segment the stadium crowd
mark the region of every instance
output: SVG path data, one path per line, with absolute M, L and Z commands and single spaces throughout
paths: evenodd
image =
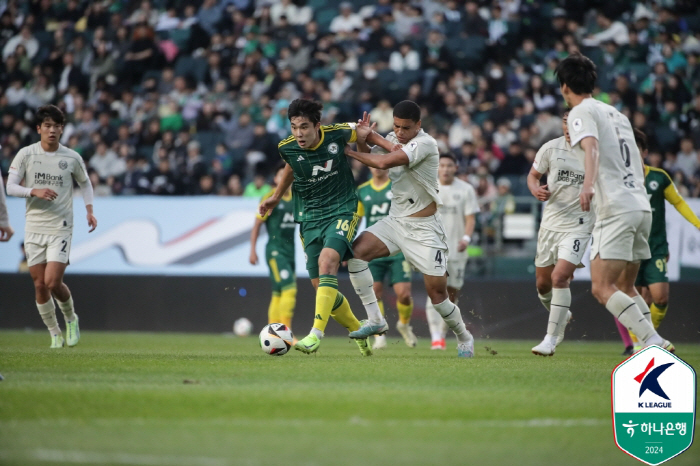
M 355 120 L 369 110 L 381 133 L 392 131 L 392 105 L 405 98 L 418 102 L 423 110 L 423 127 L 438 140 L 441 151 L 450 151 L 458 158 L 461 176 L 475 184 L 481 204 L 512 211 L 507 195 L 528 193 L 524 180 L 539 146 L 560 134 L 564 106 L 553 71 L 559 60 L 576 49 L 591 57 L 598 66 L 599 84 L 594 97 L 616 106 L 649 136 L 651 151 L 647 163 L 669 170 L 683 196 L 700 198 L 700 7 L 695 0 L 620 1 L 440 0 L 367 0 L 339 3 L 323 0 L 208 0 L 96 1 L 8 0 L 0 2 L 0 49 L 4 58 L 0 70 L 0 168 L 4 177 L 18 148 L 39 140 L 33 125 L 33 109 L 50 102 L 59 105 L 68 117 L 61 143 L 78 151 L 86 160 L 97 195 L 164 194 L 208 194 L 258 197 L 270 190 L 269 177 L 278 161 L 277 142 L 290 134 L 287 105 L 299 96 L 324 102 L 324 123 Z M 368 172 L 358 164 L 355 171 L 358 184 L 366 179 Z

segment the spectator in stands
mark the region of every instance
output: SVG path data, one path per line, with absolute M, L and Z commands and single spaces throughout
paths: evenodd
M 247 185 L 243 194 L 243 197 L 254 198 L 258 199 L 272 190 L 272 188 L 266 181 L 265 176 L 258 172 L 253 178 L 253 180 Z
M 329 29 L 333 33 L 338 34 L 341 38 L 346 37 L 355 29 L 361 29 L 363 26 L 363 21 L 359 14 L 353 13 L 352 3 L 345 1 L 340 4 L 340 14 L 333 19 L 330 24 Z
M 157 52 L 154 40 L 153 31 L 143 24 L 140 24 L 135 27 L 130 45 L 128 50 L 124 56 L 124 65 L 129 71 L 125 76 L 127 80 L 126 84 L 131 85 L 139 83 L 146 71 L 156 64 L 156 56 Z
M 491 203 L 490 211 L 496 216 L 506 214 L 510 214 L 515 212 L 516 205 L 514 197 L 511 191 L 511 181 L 506 178 L 499 178 L 496 184 L 498 193 L 496 199 Z
M 389 58 L 389 68 L 398 73 L 402 72 L 405 70 L 418 70 L 420 66 L 420 58 L 418 52 L 413 49 L 409 43 L 404 42 L 399 47 L 399 49 L 392 52 Z
M 509 148 L 495 173 L 497 177 L 509 175 L 510 176 L 520 176 L 528 173 L 532 164 L 526 158 L 521 146 L 516 140 L 510 143 Z
M 226 185 L 226 189 L 223 193 L 223 195 L 234 196 L 243 196 L 243 189 L 240 176 L 237 174 L 232 174 L 228 180 Z
M 111 177 L 117 177 L 122 175 L 126 170 L 125 161 L 119 158 L 117 154 L 101 139 L 96 146 L 95 152 L 89 162 L 89 167 L 94 170 L 98 177 L 102 180 L 106 180 Z
M 161 159 L 157 165 L 148 173 L 149 183 L 149 191 L 151 194 L 162 195 L 173 195 L 178 193 L 178 181 L 171 170 L 170 164 L 167 159 Z
M 463 30 L 468 36 L 477 36 L 488 37 L 489 34 L 488 29 L 488 24 L 485 19 L 480 16 L 478 4 L 476 0 L 468 0 L 465 5 L 465 14 L 462 16 Z
M 6 60 L 11 54 L 15 53 L 17 46 L 21 45 L 26 49 L 28 59 L 33 59 L 39 50 L 39 43 L 37 39 L 33 37 L 31 27 L 28 25 L 24 25 L 20 30 L 19 34 L 9 39 L 3 49 L 3 60 Z
M 380 100 L 377 106 L 371 112 L 371 120 L 377 123 L 377 131 L 381 134 L 387 134 L 393 130 L 393 109 L 389 101 L 385 100 Z
M 604 10 L 599 10 L 596 19 L 597 25 L 600 32 L 588 36 L 582 40 L 583 46 L 593 47 L 598 46 L 606 41 L 611 40 L 620 46 L 625 45 L 629 43 L 629 35 L 627 26 L 620 21 L 614 21 L 606 14 Z
M 694 148 L 692 139 L 688 137 L 681 139 L 680 150 L 677 154 L 675 163 L 673 166 L 674 171 L 682 171 L 686 178 L 690 179 L 693 177 L 700 166 L 700 161 L 698 156 L 698 152 Z

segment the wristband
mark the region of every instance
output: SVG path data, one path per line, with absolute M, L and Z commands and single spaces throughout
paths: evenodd
M 465 234 L 462 239 L 463 240 L 469 243 L 471 243 L 471 238 L 470 236 Z

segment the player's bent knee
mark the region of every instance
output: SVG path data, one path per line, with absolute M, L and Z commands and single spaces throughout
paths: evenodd
M 562 272 L 554 271 L 551 278 L 551 287 L 557 288 L 559 289 L 564 288 L 568 288 L 570 275 Z

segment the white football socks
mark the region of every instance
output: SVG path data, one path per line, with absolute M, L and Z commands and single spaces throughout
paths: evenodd
M 548 311 L 550 311 L 550 309 L 552 298 L 552 291 L 550 290 L 551 291 L 544 295 L 538 293 L 538 297 L 544 306 L 547 310 Z
M 637 305 L 640 310 L 646 319 L 650 322 L 652 322 L 650 309 L 647 304 L 644 300 L 642 296 L 638 294 L 636 294 L 632 299 Z
M 56 298 L 56 301 L 64 316 L 67 322 L 72 322 L 76 317 L 74 310 L 74 305 L 73 300 L 71 294 L 66 302 L 62 302 Z
M 52 335 L 61 335 L 61 331 L 57 322 L 56 317 L 55 307 L 53 299 L 49 299 L 46 303 L 41 304 L 37 302 L 36 303 L 37 308 L 42 319 L 48 329 Z
M 566 317 L 571 305 L 571 292 L 569 288 L 559 289 L 554 288 L 551 292 L 551 301 L 550 312 L 547 329 L 547 335 L 556 337 L 560 328 L 566 325 Z
M 631 331 L 643 342 L 647 345 L 656 344 L 660 345 L 663 344 L 663 340 L 655 330 L 650 322 L 646 319 L 633 299 L 623 292 L 618 290 L 611 296 L 606 304 L 606 308 L 627 328 Z
M 384 324 L 385 320 L 381 313 L 376 296 L 373 289 L 373 278 L 367 262 L 362 260 L 353 258 L 348 261 L 348 268 L 351 282 L 356 292 L 364 306 L 367 313 L 369 322 L 373 325 L 379 325 Z
M 447 325 L 440 314 L 438 312 L 433 305 L 429 297 L 426 299 L 426 318 L 428 323 L 432 341 L 437 341 L 445 338 L 447 330 Z
M 436 311 L 440 314 L 447 325 L 455 334 L 459 343 L 469 343 L 473 338 L 471 334 L 467 329 L 463 321 L 460 309 L 448 299 L 438 304 L 433 304 Z

